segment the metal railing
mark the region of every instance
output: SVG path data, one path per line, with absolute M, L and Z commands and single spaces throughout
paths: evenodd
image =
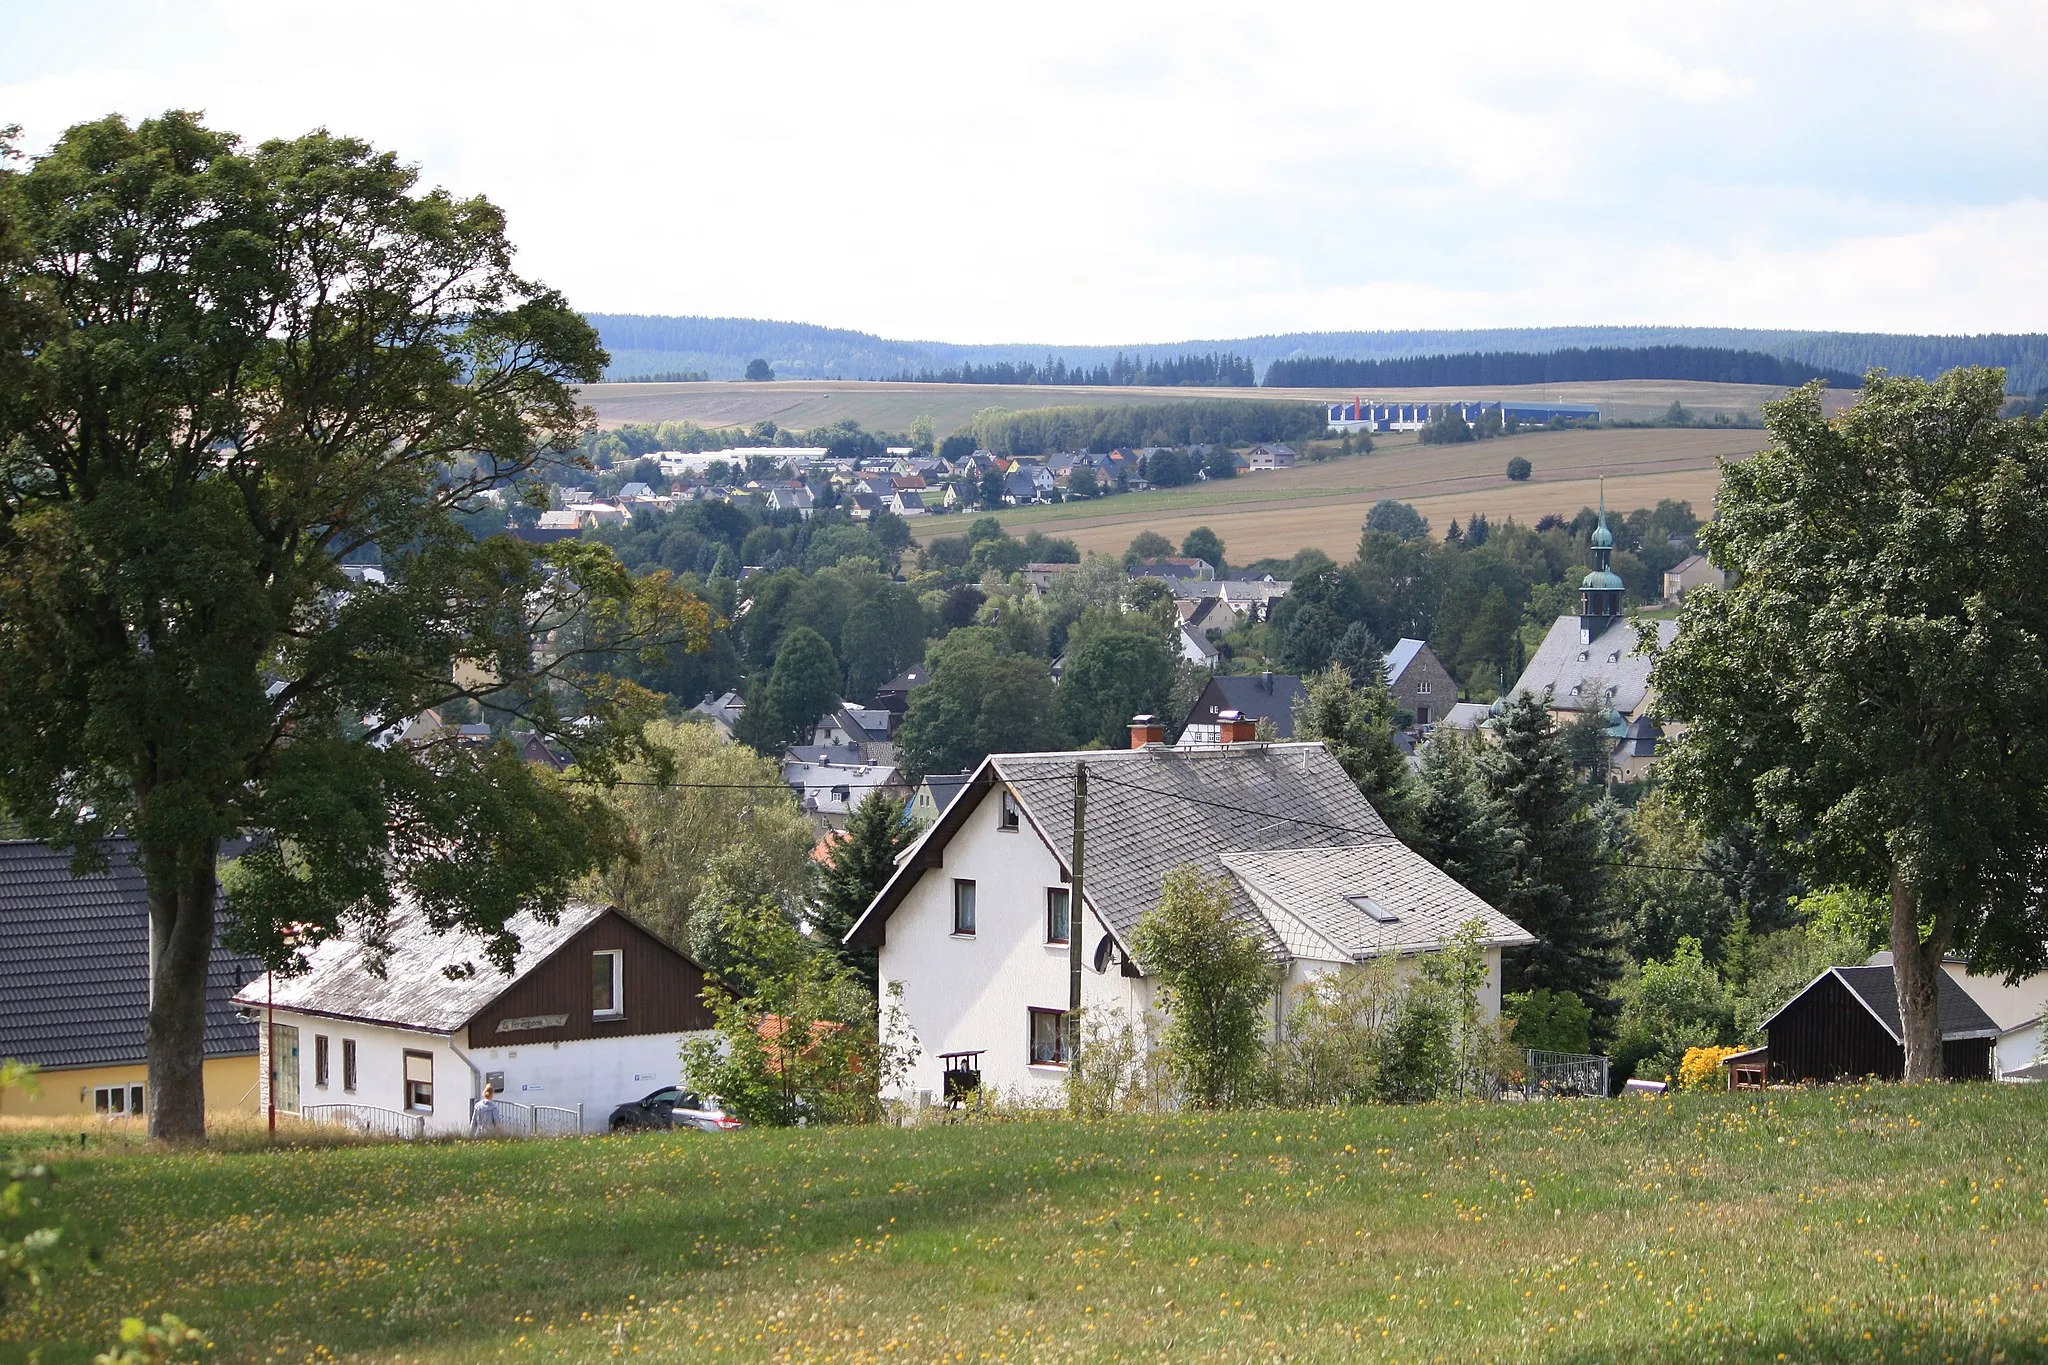
M 307 1122 L 333 1124 L 367 1134 L 413 1139 L 424 1136 L 425 1122 L 422 1116 L 365 1104 L 340 1103 L 304 1106 L 301 1117 Z
M 512 1137 L 559 1136 L 576 1135 L 582 1132 L 582 1105 L 571 1108 L 557 1106 L 531 1105 L 507 1100 L 493 1099 L 474 1103 L 471 1116 L 471 1132 L 478 1136 Z
M 1609 1094 L 1609 1058 L 1600 1055 L 1532 1050 L 1528 1052 L 1529 1065 L 1523 1089 L 1525 1096 L 1532 1098 L 1584 1097 L 1605 1099 Z

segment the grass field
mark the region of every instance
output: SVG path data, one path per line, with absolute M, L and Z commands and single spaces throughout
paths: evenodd
M 1205 397 L 1280 400 L 1347 401 L 1359 395 L 1350 390 L 1235 388 L 1122 388 L 922 384 L 858 381 L 799 381 L 759 383 L 729 381 L 685 384 L 608 384 L 585 387 L 581 393 L 603 426 L 686 419 L 708 428 L 749 425 L 767 418 L 788 429 L 810 429 L 850 417 L 869 430 L 904 432 L 919 414 L 930 414 L 940 435 L 966 426 L 976 412 L 988 407 L 1021 410 L 1050 406 L 1147 404 Z M 1640 419 L 1663 413 L 1674 400 L 1704 414 L 1756 412 L 1762 403 L 1785 392 L 1776 387 L 1663 381 L 1616 381 L 1565 385 L 1375 390 L 1364 396 L 1386 401 L 1431 401 L 1511 398 L 1597 404 L 1610 419 Z M 1830 394 L 1833 406 L 1848 402 L 1850 394 Z
M 108 1138 L 63 1158 L 47 1206 L 82 1250 L 41 1301 L 16 1300 L 0 1320 L 0 1357 L 20 1361 L 33 1343 L 50 1365 L 85 1360 L 125 1312 L 171 1310 L 208 1330 L 219 1361 L 706 1360 L 962 1361 L 1077 1360 L 1783 1361 L 2021 1361 L 2048 1356 L 2048 1088 L 1975 1085 L 1678 1098 L 1125 1120 L 1080 1126 L 1044 1121 L 870 1129 L 186 1154 L 124 1151 Z
M 1073 539 L 1085 551 L 1120 552 L 1140 530 L 1155 530 L 1178 542 L 1195 525 L 1208 525 L 1222 537 L 1233 561 L 1290 556 L 1302 547 L 1319 547 L 1341 562 L 1354 554 L 1365 514 L 1373 503 L 1386 496 L 1416 504 L 1438 531 L 1479 511 L 1494 521 L 1512 516 L 1528 525 L 1551 511 L 1568 515 L 1596 502 L 1604 475 L 1610 508 L 1653 506 L 1662 497 L 1691 501 L 1698 514 L 1709 515 L 1719 481 L 1716 458 L 1746 456 L 1764 446 L 1762 430 L 1644 429 L 1528 433 L 1497 441 L 1454 446 L 1422 446 L 1411 435 L 1385 439 L 1373 453 L 1184 488 L 1007 512 L 1000 519 L 1014 534 L 1034 529 Z M 1509 482 L 1505 462 L 1516 454 L 1530 459 L 1536 472 L 1527 483 Z M 959 533 L 959 518 L 942 518 L 917 526 L 920 536 Z

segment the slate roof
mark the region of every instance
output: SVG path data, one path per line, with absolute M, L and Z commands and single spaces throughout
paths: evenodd
M 997 780 L 1011 787 L 1026 817 L 1064 867 L 1071 856 L 1075 764 L 1086 761 L 1091 782 L 1084 898 L 1126 948 L 1140 917 L 1157 903 L 1166 873 L 1190 863 L 1210 875 L 1232 874 L 1232 902 L 1241 921 L 1257 929 L 1273 953 L 1342 961 L 1371 946 L 1366 911 L 1329 898 L 1345 893 L 1369 895 L 1413 923 L 1403 931 L 1397 950 L 1415 950 L 1440 937 L 1444 927 L 1480 915 L 1498 943 L 1531 942 L 1523 932 L 1400 843 L 1321 743 L 1198 746 L 990 756 L 943 818 L 902 856 L 897 870 L 849 935 L 849 942 L 878 945 L 886 918 L 925 870 L 941 866 L 943 847 Z
M 922 786 L 928 791 L 937 813 L 943 814 L 960 792 L 972 778 L 972 773 L 927 774 L 923 780 Z
M 1623 616 L 1588 645 L 1580 642 L 1580 617 L 1558 617 L 1513 689 L 1539 696 L 1550 693 L 1549 705 L 1555 710 L 1576 711 L 1611 709 L 1626 715 L 1635 713 L 1646 701 L 1652 658 L 1638 651 L 1635 622 Z M 1670 646 L 1679 626 L 1674 619 L 1654 622 L 1661 646 Z
M 1262 673 L 1246 675 L 1218 675 L 1211 678 L 1183 724 L 1213 723 L 1216 710 L 1234 709 L 1247 719 L 1271 721 L 1275 735 L 1282 739 L 1292 738 L 1295 705 L 1306 698 L 1306 691 L 1298 676 Z
M 1827 976 L 1834 975 L 1872 1015 L 1894 1041 L 1904 1046 L 1893 969 L 1891 965 L 1867 965 L 1830 968 L 1760 1025 L 1764 1028 Z M 1999 1037 L 2000 1029 L 1985 1011 L 1943 970 L 1937 974 L 1937 1013 L 1942 1041 Z
M 1425 640 L 1403 637 L 1385 655 L 1383 664 L 1385 680 L 1390 685 L 1397 682 L 1407 667 L 1413 663 L 1425 646 Z
M 0 1056 L 51 1068 L 137 1063 L 145 1059 L 148 945 L 146 889 L 129 840 L 107 842 L 108 871 L 72 878 L 69 855 L 32 841 L 0 841 Z M 262 978 L 259 965 L 216 946 L 209 970 L 204 1055 L 208 1057 L 247 1055 L 258 1051 L 258 1029 L 238 1016 L 230 999 L 243 980 Z
M 372 971 L 374 956 L 366 944 L 347 937 L 329 939 L 310 952 L 305 973 L 275 982 L 275 1006 L 283 1009 L 450 1035 L 610 910 L 606 906 L 571 901 L 555 924 L 546 924 L 530 912 L 517 913 L 506 925 L 522 944 L 512 971 L 508 976 L 489 961 L 484 940 L 464 933 L 437 934 L 417 910 L 405 909 L 393 916 L 389 935 L 390 953 L 381 978 Z M 266 984 L 260 977 L 244 987 L 237 999 L 247 1004 L 263 1004 Z

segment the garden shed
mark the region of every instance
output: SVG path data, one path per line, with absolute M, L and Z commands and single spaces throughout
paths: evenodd
M 1871 1077 L 1896 1080 L 1904 1074 L 1904 1051 L 1893 971 L 1889 964 L 1830 968 L 1765 1022 L 1769 1079 L 1772 1083 L 1823 1082 Z M 1938 976 L 1938 1009 L 1943 1049 L 1943 1074 L 1952 1079 L 1989 1078 L 1992 1046 L 2000 1031 L 1993 1019 L 1944 972 Z

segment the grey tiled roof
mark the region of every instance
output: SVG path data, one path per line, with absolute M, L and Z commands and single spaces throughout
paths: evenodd
M 528 911 L 514 916 L 506 925 L 522 946 L 509 976 L 490 962 L 482 940 L 462 933 L 437 934 L 416 910 L 402 910 L 393 917 L 388 939 L 391 950 L 381 978 L 371 970 L 372 952 L 360 941 L 345 937 L 327 940 L 312 951 L 304 974 L 275 981 L 276 1007 L 442 1033 L 454 1032 L 608 910 L 605 906 L 571 901 L 556 924 L 545 924 Z M 262 1004 L 266 985 L 260 977 L 244 988 L 239 997 L 244 1003 Z
M 133 844 L 124 840 L 107 843 L 108 871 L 73 879 L 69 856 L 32 841 L 0 841 L 0 1056 L 52 1068 L 132 1063 L 144 1060 L 148 991 L 147 902 L 143 876 L 133 861 Z M 230 999 L 240 982 L 261 975 L 257 964 L 216 946 L 209 971 L 204 1049 L 207 1057 L 253 1054 L 258 1048 L 257 1028 L 237 1016 Z
M 1836 967 L 1832 972 L 1860 999 L 1896 1041 L 1903 1042 L 1895 979 L 1891 965 Z M 1937 973 L 1937 1012 L 1942 1040 L 1995 1037 L 2001 1032 L 1995 1022 L 1944 970 Z
M 1554 710 L 1578 711 L 1611 709 L 1627 715 L 1636 712 L 1646 700 L 1652 659 L 1638 650 L 1635 621 L 1621 617 L 1590 644 L 1580 642 L 1580 619 L 1576 616 L 1558 617 L 1513 689 L 1542 697 L 1548 689 Z M 1666 647 L 1675 639 L 1678 623 L 1672 619 L 1655 622 L 1658 640 Z
M 1084 897 L 1126 944 L 1140 917 L 1157 903 L 1167 872 L 1190 863 L 1212 877 L 1223 873 L 1225 854 L 1375 843 L 1421 863 L 1421 857 L 1401 847 L 1357 788 L 1320 744 L 1273 744 L 991 756 L 996 773 L 1013 787 L 1030 818 L 1064 862 L 1072 846 L 1073 778 L 1077 761 L 1087 761 L 1091 781 Z M 1241 887 L 1234 896 L 1242 915 L 1264 922 Z M 1267 935 L 1276 951 L 1286 940 L 1276 928 Z
M 1411 850 L 1392 839 L 1343 848 L 1311 848 L 1225 855 L 1220 861 L 1253 893 L 1255 901 L 1277 927 L 1290 922 L 1309 932 L 1313 942 L 1328 945 L 1323 951 L 1289 945 L 1297 955 L 1338 961 L 1437 948 L 1466 922 L 1477 918 L 1485 924 L 1485 942 L 1491 946 L 1520 946 L 1535 942 L 1532 935 Z M 1366 895 L 1397 920 L 1383 924 L 1345 897 Z

